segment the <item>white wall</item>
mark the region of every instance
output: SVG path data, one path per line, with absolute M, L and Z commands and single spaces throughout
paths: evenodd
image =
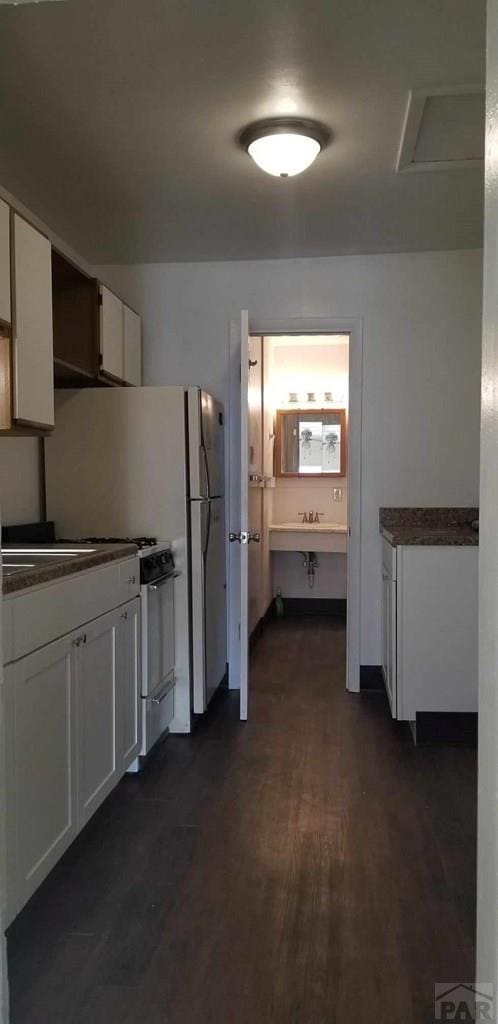
M 37 522 L 41 517 L 40 496 L 40 448 L 38 439 L 31 437 L 0 437 L 0 506 L 1 522 L 5 524 Z
M 498 775 L 498 543 L 497 513 L 498 499 L 498 0 L 488 0 L 487 45 L 487 99 L 484 282 L 481 466 L 480 539 L 479 564 L 479 726 L 478 841 L 477 980 L 495 985 L 495 999 L 498 999 L 498 837 L 497 779 Z M 495 1004 L 495 1021 L 498 1008 Z
M 198 383 L 226 401 L 228 381 L 228 324 L 245 307 L 256 320 L 293 317 L 364 318 L 364 396 L 363 400 L 362 565 L 361 661 L 367 664 L 380 664 L 380 586 L 378 512 L 379 505 L 450 504 L 478 503 L 481 287 L 481 251 L 461 251 L 304 260 L 102 267 L 96 271 L 144 315 L 144 370 L 146 383 Z

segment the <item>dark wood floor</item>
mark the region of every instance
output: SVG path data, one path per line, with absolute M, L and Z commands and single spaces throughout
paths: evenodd
M 406 730 L 390 721 L 382 694 L 349 695 L 344 690 L 345 628 L 332 620 L 301 619 L 272 623 L 252 655 L 250 723 L 237 722 L 237 695 L 222 694 L 192 738 L 170 738 L 141 778 L 125 778 L 14 924 L 9 933 L 12 1024 L 361 1024 L 422 1024 L 433 1021 L 433 981 L 471 980 L 474 972 L 476 753 L 466 749 L 414 749 Z

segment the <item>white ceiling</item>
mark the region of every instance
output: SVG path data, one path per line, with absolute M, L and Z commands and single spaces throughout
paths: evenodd
M 474 84 L 484 79 L 486 0 L 176 0 L 68 0 L 64 3 L 0 7 L 0 182 L 93 263 L 283 257 L 475 247 L 482 243 L 483 182 L 481 169 L 397 175 L 395 165 L 409 90 L 429 86 Z M 236 145 L 237 134 L 249 121 L 276 114 L 311 116 L 328 124 L 334 134 L 333 142 L 302 177 L 283 180 L 264 175 Z

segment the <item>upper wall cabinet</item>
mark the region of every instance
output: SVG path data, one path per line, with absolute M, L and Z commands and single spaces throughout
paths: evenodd
M 100 344 L 101 371 L 118 381 L 122 381 L 124 377 L 124 348 L 123 325 L 123 302 L 105 286 L 101 286 Z
M 11 211 L 12 275 L 12 357 L 13 384 L 12 391 L 11 426 L 24 428 L 48 429 L 54 426 L 53 337 L 51 268 L 51 246 L 49 240 L 18 214 Z
M 116 381 L 137 386 L 141 384 L 141 321 L 139 316 L 103 284 L 101 290 L 100 346 L 101 372 Z
M 126 383 L 137 386 L 140 386 L 142 382 L 142 355 L 141 332 L 141 320 L 137 313 L 125 304 L 123 310 L 123 355 L 124 365 L 123 376 Z
M 52 279 L 54 314 L 54 354 L 55 382 L 57 387 L 79 387 L 104 385 L 141 384 L 141 321 L 139 316 L 127 306 L 108 288 L 86 274 L 61 254 L 52 250 Z
M 0 321 L 5 325 L 10 325 L 11 321 L 11 287 L 10 264 L 10 211 L 8 205 L 2 200 L 0 200 Z
M 56 386 L 71 386 L 96 385 L 99 373 L 99 286 L 97 280 L 85 274 L 63 255 L 52 249 L 52 276 L 54 339 L 54 373 Z

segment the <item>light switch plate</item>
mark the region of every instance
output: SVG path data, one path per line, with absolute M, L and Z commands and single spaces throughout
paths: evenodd
M 337 488 L 333 488 L 333 498 L 334 502 L 342 502 L 343 498 L 343 489 L 339 487 L 335 487 Z

